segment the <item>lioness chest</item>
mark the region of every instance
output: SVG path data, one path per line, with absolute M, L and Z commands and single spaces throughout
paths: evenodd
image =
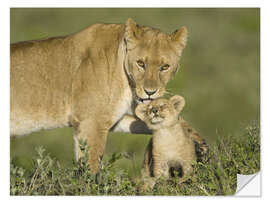
M 112 114 L 113 119 L 113 123 L 115 123 L 119 121 L 124 115 L 128 113 L 129 114 L 133 114 L 132 107 L 132 100 L 133 102 L 132 92 L 129 86 L 127 81 L 124 82 L 124 88 L 119 92 L 121 92 L 120 95 L 115 103 L 115 107 L 113 110 L 113 116 Z

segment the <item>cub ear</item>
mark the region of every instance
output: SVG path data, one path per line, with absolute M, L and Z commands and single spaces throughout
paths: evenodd
M 170 98 L 170 101 L 173 105 L 175 109 L 179 114 L 180 112 L 183 108 L 185 105 L 185 100 L 182 96 L 176 95 L 174 95 L 174 96 Z
M 128 18 L 127 22 L 126 20 L 126 25 L 125 32 L 124 36 L 127 47 L 127 49 L 133 49 L 136 45 L 137 41 L 139 40 L 140 30 L 135 21 L 134 21 L 130 18 Z
M 172 42 L 176 48 L 176 49 L 178 53 L 180 57 L 182 52 L 182 51 L 185 47 L 187 42 L 188 34 L 187 28 L 184 26 L 183 26 L 177 30 L 170 35 Z
M 140 103 L 142 104 L 140 104 L 136 107 L 135 112 L 136 116 L 143 121 L 145 120 L 146 112 L 148 104 Z

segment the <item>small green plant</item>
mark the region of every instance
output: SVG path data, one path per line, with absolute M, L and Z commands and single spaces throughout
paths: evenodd
M 32 171 L 27 173 L 24 169 L 15 165 L 11 161 L 10 170 L 10 194 L 13 195 L 234 195 L 236 187 L 236 173 L 249 174 L 257 172 L 260 168 L 260 144 L 259 127 L 256 125 L 252 125 L 246 128 L 245 133 L 236 137 L 232 136 L 220 137 L 216 143 L 211 145 L 209 154 L 200 162 L 194 163 L 194 168 L 190 177 L 185 183 L 179 184 L 177 176 L 169 180 L 160 179 L 152 190 L 142 191 L 139 189 L 142 183 L 133 181 L 126 171 L 119 168 L 115 168 L 115 164 L 118 160 L 130 157 L 125 154 L 113 153 L 109 160 L 101 162 L 100 171 L 98 175 L 91 174 L 88 161 L 88 147 L 85 141 L 80 141 L 80 146 L 83 156 L 78 162 L 74 162 L 72 167 L 68 168 L 63 168 L 58 161 L 52 158 L 49 154 L 45 153 L 45 149 L 41 147 L 37 148 L 38 156 L 36 160 Z

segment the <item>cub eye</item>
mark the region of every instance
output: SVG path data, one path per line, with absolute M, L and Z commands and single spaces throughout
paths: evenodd
M 167 64 L 166 64 L 162 66 L 161 65 L 160 71 L 166 71 L 171 67 Z
M 141 68 L 145 69 L 145 63 L 143 61 L 139 60 L 137 61 L 137 65 Z
M 160 107 L 160 109 L 164 110 L 162 109 L 166 108 L 166 104 L 161 104 Z

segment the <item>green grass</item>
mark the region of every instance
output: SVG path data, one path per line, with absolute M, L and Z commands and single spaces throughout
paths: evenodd
M 194 164 L 194 169 L 189 179 L 185 183 L 179 184 L 176 178 L 165 180 L 160 179 L 155 186 L 153 190 L 145 191 L 140 190 L 141 183 L 134 183 L 131 176 L 124 170 L 116 166 L 116 163 L 122 159 L 132 159 L 127 153 L 113 153 L 109 159 L 102 161 L 101 169 L 98 176 L 91 174 L 89 170 L 87 151 L 85 143 L 80 144 L 85 155 L 80 162 L 75 162 L 69 167 L 63 167 L 57 160 L 53 158 L 40 146 L 37 150 L 38 157 L 34 160 L 34 166 L 30 171 L 17 166 L 11 160 L 10 171 L 10 194 L 13 195 L 234 195 L 236 188 L 236 174 L 251 174 L 260 170 L 260 134 L 258 125 L 254 124 L 245 129 L 243 133 L 237 136 L 219 136 L 216 143 L 210 145 L 210 153 L 206 156 L 202 162 L 198 162 Z

